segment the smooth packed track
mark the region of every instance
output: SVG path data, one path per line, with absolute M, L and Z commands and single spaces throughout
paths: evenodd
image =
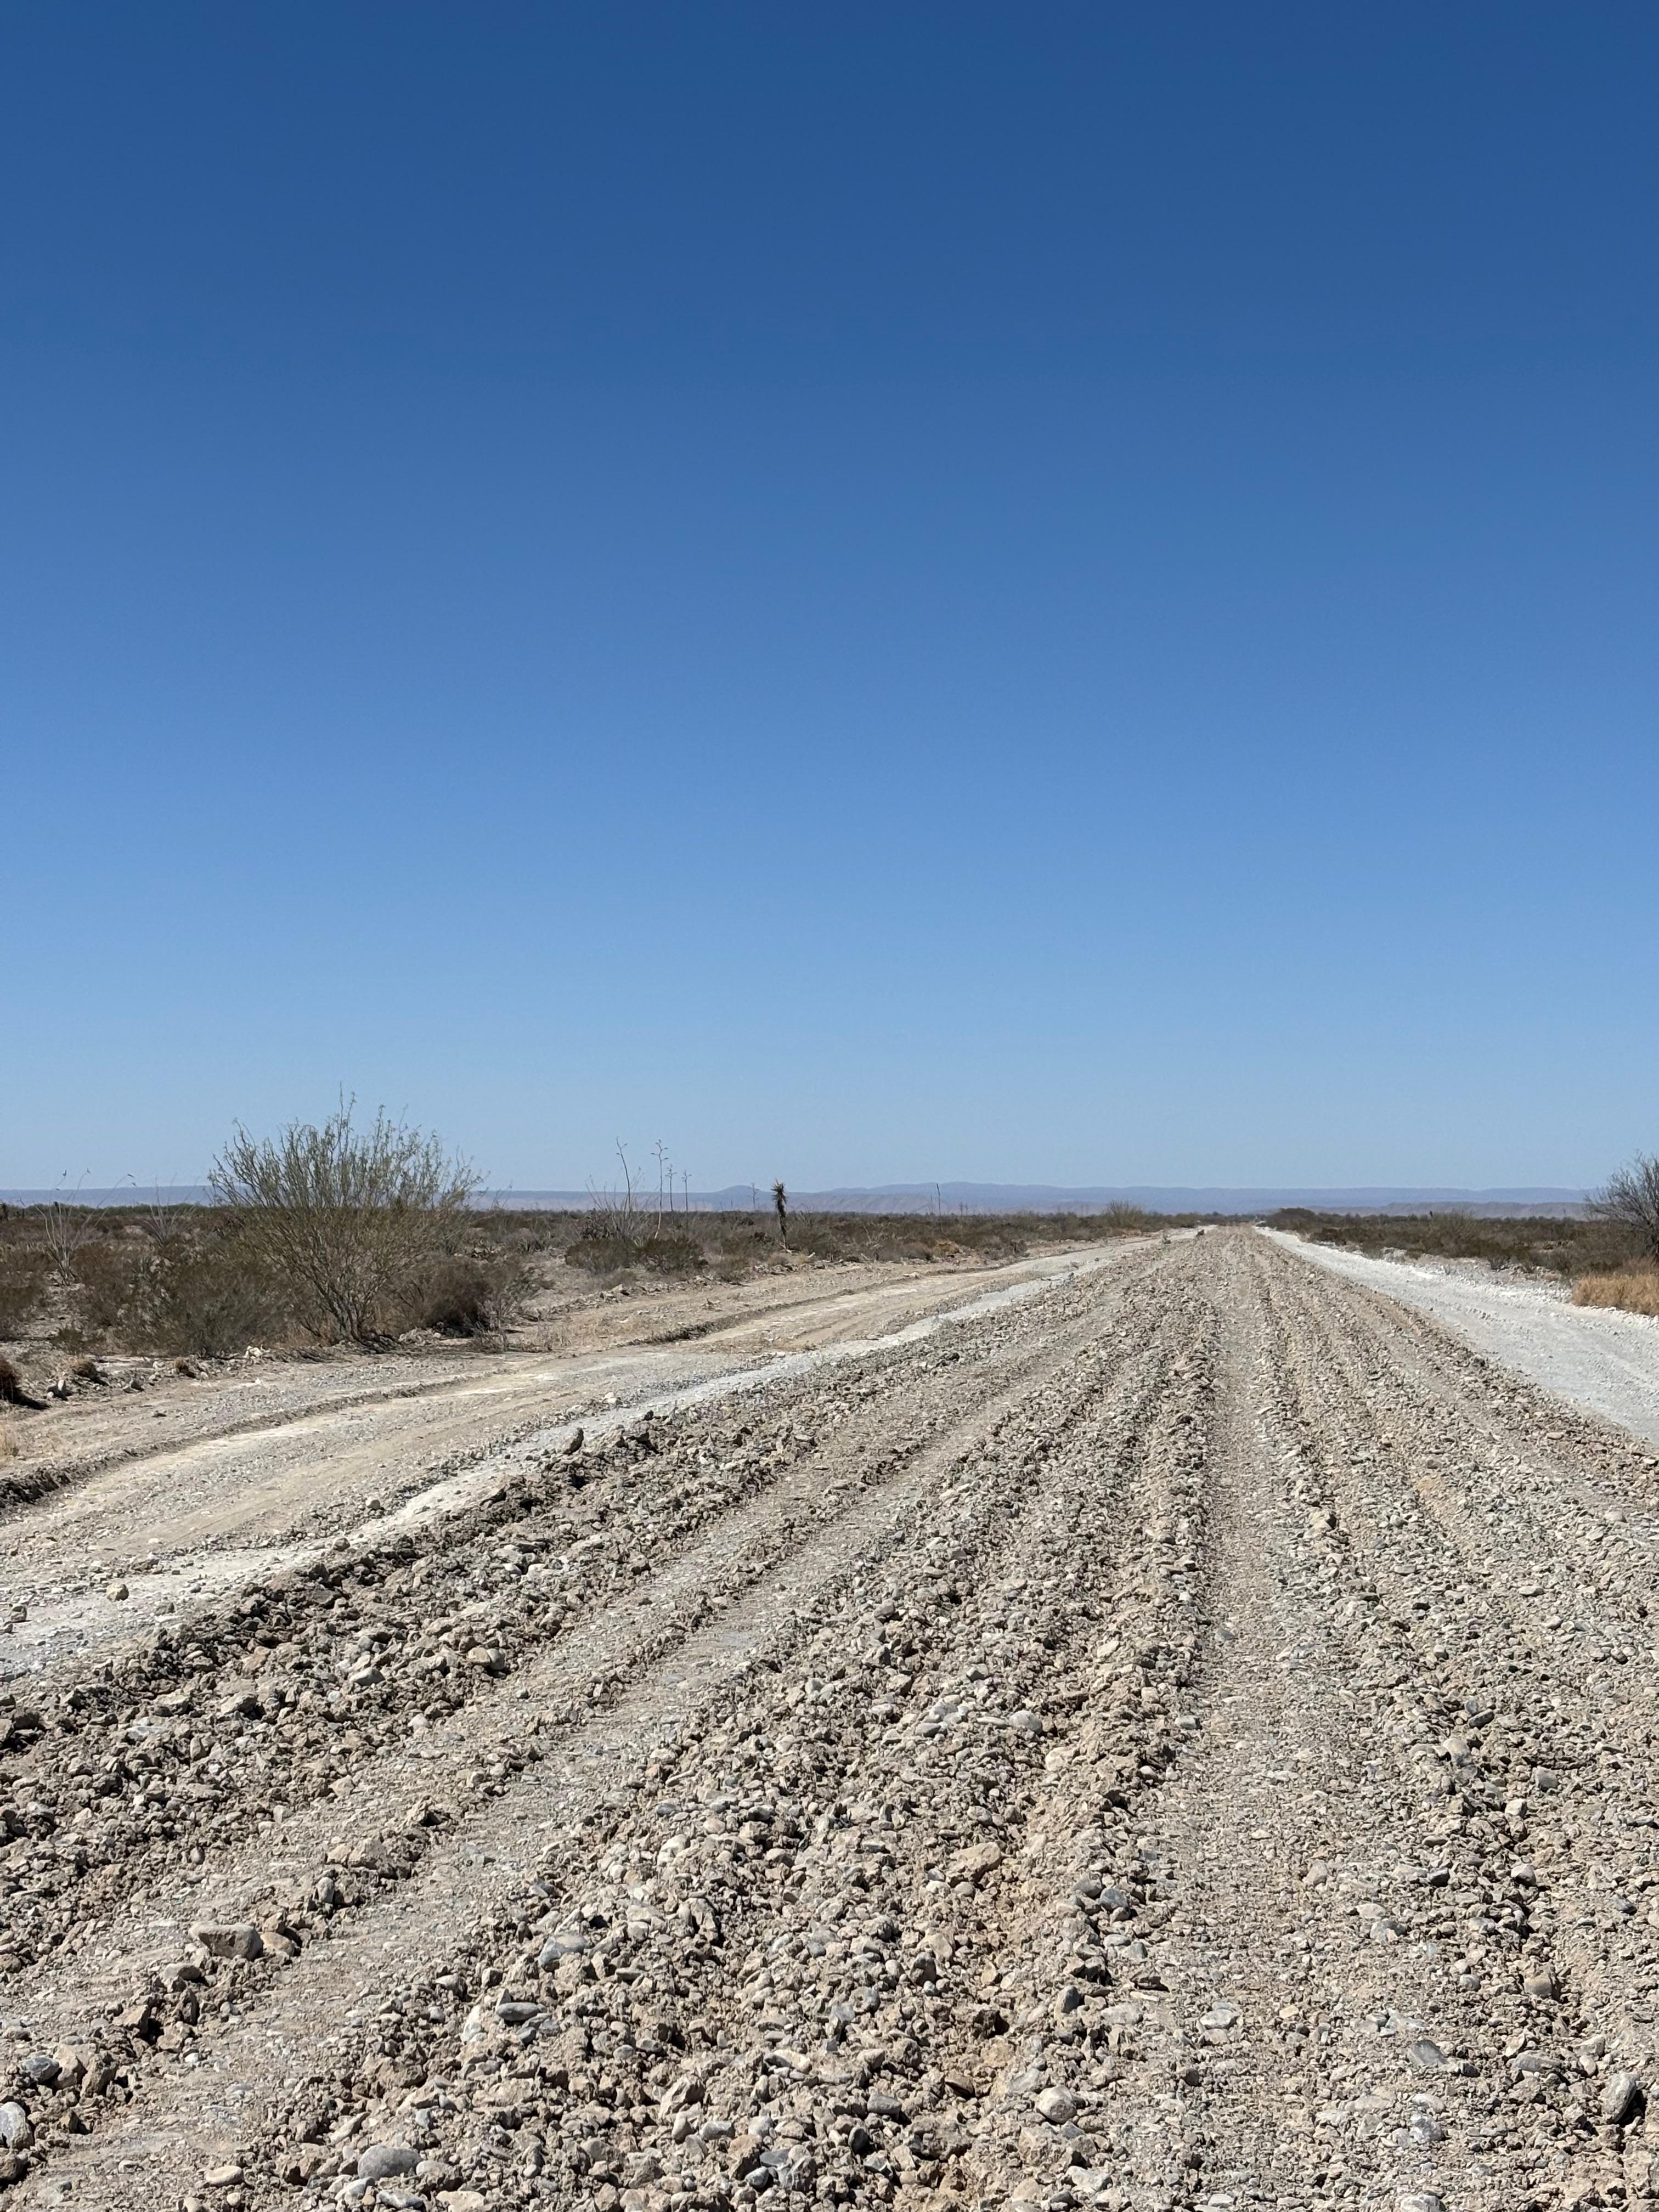
M 453 1509 L 287 1565 L 119 1645 L 56 1658 L 0 1702 L 0 2204 L 627 2208 L 867 2203 L 1137 2207 L 1379 2205 L 1414 2212 L 1624 2203 L 1658 2194 L 1659 1792 L 1652 1773 L 1656 1470 L 1651 1448 L 1516 1381 L 1424 1319 L 1243 1229 L 1136 1249 L 1015 1304 L 724 1399 L 633 1419 L 599 1438 L 525 1444 Z

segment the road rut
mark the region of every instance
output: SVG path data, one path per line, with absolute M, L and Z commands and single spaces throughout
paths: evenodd
M 419 2208 L 587 2203 L 611 2212 L 821 2203 L 1134 2208 L 1382 2205 L 1408 2212 L 1633 2203 L 1656 2193 L 1646 2092 L 1659 2081 L 1659 1797 L 1652 1771 L 1659 1509 L 1648 1447 L 1504 1373 L 1426 1320 L 1243 1229 L 1140 1252 L 929 1334 L 638 1419 L 571 1454 L 550 1436 L 454 1509 L 264 1573 L 108 1664 L 65 1658 L 33 1706 L 7 1715 L 3 2014 L 14 2202 Z

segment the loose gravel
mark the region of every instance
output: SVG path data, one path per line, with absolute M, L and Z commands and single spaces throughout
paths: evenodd
M 1638 1439 L 1544 1396 L 1425 1320 L 1245 1230 L 1150 1249 L 933 1334 L 586 1437 L 530 1445 L 487 1492 L 216 1596 L 114 1659 L 68 1661 L 1 1711 L 0 2170 L 9 2203 L 466 2211 L 543 2203 L 645 2212 L 818 2203 L 1134 2209 L 1383 2205 L 1399 2212 L 1632 2203 L 1656 2193 L 1647 2094 L 1659 2075 L 1659 1795 L 1652 1772 L 1659 1465 Z
M 1474 1262 L 1411 1262 L 1385 1260 L 1267 1231 L 1313 1262 L 1429 1316 L 1486 1356 L 1571 1402 L 1589 1408 L 1659 1444 L 1659 1322 L 1650 1316 L 1571 1305 L 1565 1285 L 1499 1274 Z

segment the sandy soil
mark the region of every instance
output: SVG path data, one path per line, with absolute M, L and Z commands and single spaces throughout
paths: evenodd
M 1504 1370 L 1434 1322 L 1247 1229 L 1127 1251 L 927 1328 L 816 1354 L 568 1446 L 568 1425 L 525 1438 L 490 1474 L 191 1605 L 121 1647 L 49 1649 L 3 1711 L 0 2121 L 17 2203 L 485 2209 L 544 2203 L 628 2212 L 795 2203 L 1152 2208 L 1363 2205 L 1425 2212 L 1632 2203 L 1655 2193 L 1645 2092 L 1659 2062 L 1659 1790 L 1653 1775 L 1655 1474 L 1647 1447 Z

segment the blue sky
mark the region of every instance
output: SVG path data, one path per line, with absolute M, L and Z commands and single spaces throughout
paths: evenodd
M 342 1087 L 439 1128 L 499 1184 L 571 1186 L 661 1135 L 699 1184 L 953 1178 L 1125 1182 L 1577 1182 L 1659 1137 L 1655 886 L 1659 510 L 1659 18 L 1649 6 L 770 6 L 85 5 L 0 7 L 0 767 L 3 768 L 0 1185 L 198 1176 L 228 1128 L 322 1114 Z

